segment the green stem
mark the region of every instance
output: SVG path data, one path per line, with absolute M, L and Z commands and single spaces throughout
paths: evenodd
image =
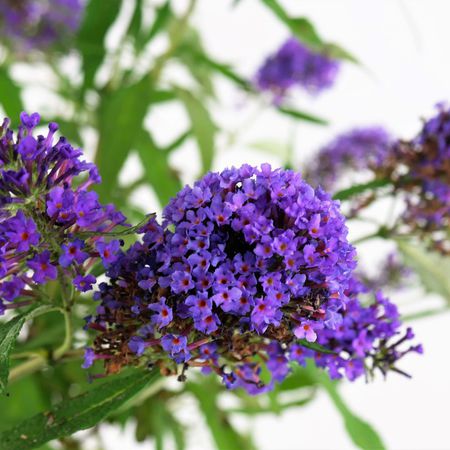
M 357 239 L 351 242 L 353 246 L 367 241 L 375 238 L 379 238 L 380 237 L 378 233 L 374 233 L 367 235 Z
M 73 328 L 71 316 L 69 310 L 64 310 L 63 312 L 65 324 L 65 337 L 63 342 L 55 351 L 53 357 L 56 360 L 62 358 L 68 350 L 70 350 L 72 343 Z
M 384 226 L 381 226 L 376 232 L 362 237 L 355 240 L 351 242 L 353 246 L 364 242 L 369 240 L 377 238 L 386 239 L 392 236 L 392 230 Z
M 364 192 L 368 190 L 373 191 L 380 188 L 390 185 L 392 182 L 388 179 L 379 179 L 377 178 L 367 183 L 356 185 L 346 189 L 337 192 L 333 195 L 333 199 L 337 200 L 341 200 L 341 201 L 349 199 Z
M 9 383 L 17 381 L 25 376 L 35 372 L 40 369 L 44 367 L 47 363 L 47 358 L 38 356 L 37 356 L 11 369 L 9 376 Z
M 65 329 L 65 337 L 63 342 L 60 347 L 56 349 L 53 356 L 55 360 L 60 359 L 67 351 L 71 349 L 72 344 L 73 326 L 72 322 L 71 311 L 73 304 L 73 288 L 69 285 L 65 275 L 61 270 L 59 278 L 61 286 L 62 295 L 63 309 L 61 310 L 64 317 Z
M 71 310 L 73 299 L 73 294 L 62 271 L 59 278 L 61 286 L 63 306 L 50 309 L 53 310 L 58 310 L 64 315 L 65 329 L 65 337 L 63 342 L 54 352 L 51 360 L 56 361 L 64 357 L 67 352 L 71 349 L 72 343 L 73 328 L 71 314 Z M 9 382 L 11 383 L 25 376 L 40 370 L 48 364 L 48 357 L 37 355 L 13 368 L 10 372 L 9 377 Z M 47 313 L 50 310 L 46 310 Z

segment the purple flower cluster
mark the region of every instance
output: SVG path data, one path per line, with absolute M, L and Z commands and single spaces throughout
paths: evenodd
M 370 127 L 358 128 L 339 135 L 332 141 L 321 149 L 311 162 L 309 162 L 304 172 L 305 178 L 314 186 L 320 185 L 326 190 L 330 192 L 336 188 L 336 184 L 352 171 L 363 171 L 369 169 L 374 169 L 380 166 L 386 158 L 393 140 L 384 128 L 377 126 Z
M 387 165 L 389 175 L 392 180 L 397 191 L 403 192 L 407 203 L 402 219 L 411 231 L 423 232 L 432 237 L 436 249 L 446 254 L 450 254 L 450 241 L 449 237 L 450 223 L 450 109 L 444 104 L 439 104 L 437 115 L 425 122 L 421 131 L 415 139 L 409 142 L 399 142 L 393 150 L 390 160 Z
M 123 365 L 134 364 L 142 358 L 158 366 L 164 374 L 176 373 L 177 364 L 184 363 L 182 379 L 187 368 L 197 366 L 220 375 L 229 388 L 243 387 L 250 393 L 263 392 L 288 375 L 290 359 L 302 363 L 304 356 L 319 356 L 306 347 L 323 341 L 339 355 L 342 372 L 358 353 L 342 342 L 341 347 L 329 337 L 343 326 L 364 329 L 367 322 L 351 323 L 347 304 L 352 301 L 349 296 L 355 262 L 355 251 L 347 240 L 347 229 L 338 204 L 320 188 L 313 190 L 295 171 L 273 170 L 267 164 L 258 169 L 246 165 L 218 173 L 209 173 L 192 187 L 187 186 L 165 207 L 162 227 L 152 218 L 143 229 L 143 241 L 135 244 L 108 269 L 110 282 L 101 284 L 95 298 L 100 302 L 96 316 L 88 319 L 87 327 L 99 331 L 93 349 L 88 349 L 85 367 L 97 359 L 103 359 L 108 373 L 118 371 Z M 385 319 L 378 315 L 367 325 L 370 342 L 389 336 L 369 332 L 376 318 Z M 264 360 L 273 380 L 264 385 L 260 376 Z M 364 342 L 368 354 L 376 349 Z
M 296 86 L 300 87 L 311 93 L 318 93 L 330 87 L 334 84 L 339 68 L 339 62 L 331 58 L 324 54 L 314 52 L 296 39 L 292 37 L 287 40 L 275 54 L 267 58 L 256 74 L 256 85 L 259 90 L 271 92 L 274 96 L 276 102 L 280 102 L 286 94 L 289 89 Z
M 400 316 L 396 306 L 383 296 L 380 292 L 376 292 L 374 302 L 364 307 L 358 299 L 358 294 L 369 291 L 359 280 L 353 279 L 350 284 L 347 293 L 350 298 L 342 315 L 344 320 L 333 330 L 324 329 L 319 333 L 317 342 L 333 353 L 316 352 L 308 350 L 309 356 L 313 357 L 317 366 L 327 369 L 332 379 L 339 379 L 345 375 L 348 379 L 353 380 L 363 375 L 372 375 L 377 368 L 385 375 L 391 370 L 404 375 L 409 376 L 395 366 L 396 362 L 411 352 L 422 354 L 423 350 L 421 345 L 410 345 L 405 348 L 403 344 L 414 338 L 414 333 L 410 327 L 402 334 Z
M 57 278 L 58 273 L 67 274 L 74 282 L 76 288 L 81 291 L 91 289 L 96 278 L 86 273 L 99 256 L 108 267 L 117 257 L 119 241 L 106 242 L 101 234 L 111 231 L 116 225 L 124 223 L 125 218 L 110 205 L 104 206 L 99 203 L 96 193 L 88 190 L 91 185 L 100 181 L 96 166 L 81 160 L 82 151 L 74 148 L 62 137 L 55 143 L 53 138 L 59 126 L 50 122 L 48 134 L 35 136 L 33 131 L 40 121 L 39 115 L 22 113 L 20 126 L 16 137 L 9 127 L 9 120 L 5 119 L 0 127 L 0 313 L 4 312 L 5 308 L 12 308 L 26 304 L 37 295 L 35 291 L 37 286 Z M 26 300 L 12 304 L 13 300 L 21 298 Z
M 27 0 L 3 0 L 0 4 L 0 29 L 3 35 L 10 40 L 13 46 L 19 50 L 40 49 L 45 48 L 52 44 L 63 39 L 69 35 L 75 33 L 79 26 L 84 7 L 82 0 L 43 0 L 39 1 Z

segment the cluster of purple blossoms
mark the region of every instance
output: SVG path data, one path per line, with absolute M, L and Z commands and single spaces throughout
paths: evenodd
M 119 241 L 106 241 L 101 234 L 109 232 L 117 225 L 124 223 L 125 217 L 110 205 L 104 206 L 99 203 L 96 193 L 88 190 L 91 185 L 101 180 L 95 166 L 80 159 L 82 151 L 73 148 L 63 136 L 55 143 L 54 135 L 58 128 L 57 124 L 50 122 L 47 136 L 34 136 L 34 130 L 40 121 L 40 115 L 21 113 L 21 122 L 16 137 L 9 127 L 9 120 L 5 119 L 0 127 L 0 315 L 6 309 L 29 304 L 34 297 L 40 297 L 36 291 L 39 286 L 57 278 L 59 274 L 67 275 L 79 291 L 91 290 L 96 280 L 88 271 L 100 257 L 106 267 L 116 260 L 119 249 Z
M 259 90 L 271 92 L 274 96 L 275 102 L 280 102 L 286 94 L 289 89 L 296 86 L 300 87 L 311 93 L 318 93 L 330 87 L 334 84 L 339 68 L 339 62 L 324 54 L 318 53 L 311 50 L 295 38 L 292 37 L 287 40 L 275 54 L 267 58 L 256 74 L 256 85 Z
M 445 254 L 450 254 L 450 241 L 449 237 L 450 223 L 450 109 L 444 104 L 439 104 L 437 115 L 425 122 L 421 131 L 416 138 L 408 142 L 402 141 L 397 143 L 383 169 L 380 176 L 389 177 L 394 185 L 397 192 L 402 192 L 406 200 L 406 206 L 402 219 L 410 231 L 424 233 L 431 237 L 435 248 Z
M 332 141 L 321 149 L 309 163 L 303 174 L 306 180 L 314 186 L 320 185 L 326 190 L 330 192 L 335 190 L 337 184 L 347 175 L 352 171 L 358 171 L 373 170 L 383 164 L 389 151 L 392 143 L 392 139 L 389 134 L 384 128 L 377 126 L 358 128 L 339 135 Z
M 346 292 L 350 299 L 346 305 L 342 321 L 334 330 L 324 329 L 319 333 L 317 342 L 331 352 L 310 351 L 302 349 L 305 356 L 313 357 L 316 365 L 327 370 L 331 378 L 338 379 L 344 375 L 352 381 L 361 376 L 372 376 L 376 368 L 386 375 L 389 370 L 410 377 L 406 373 L 396 367 L 396 363 L 407 354 L 412 352 L 422 354 L 423 350 L 422 345 L 411 345 L 405 346 L 406 342 L 415 338 L 412 329 L 408 327 L 402 334 L 400 317 L 397 307 L 382 295 L 380 291 L 375 293 L 374 300 L 368 305 L 363 305 L 358 299 L 358 295 L 363 293 L 367 294 L 370 290 L 354 277 L 350 282 Z
M 362 331 L 366 325 L 351 322 L 347 304 L 352 301 L 348 294 L 355 265 L 355 251 L 347 240 L 347 229 L 338 204 L 320 188 L 315 190 L 293 171 L 272 169 L 267 164 L 258 169 L 245 165 L 218 173 L 209 173 L 192 187 L 187 186 L 165 207 L 162 227 L 152 218 L 143 229 L 143 240 L 130 248 L 108 269 L 109 283 L 102 283 L 94 298 L 100 302 L 96 316 L 88 319 L 87 327 L 99 331 L 92 348 L 86 352 L 85 367 L 89 367 L 97 359 L 103 359 L 107 373 L 116 372 L 123 366 L 144 360 L 158 366 L 164 374 L 176 373 L 178 364 L 183 364 L 182 380 L 187 367 L 197 367 L 217 373 L 229 388 L 244 387 L 250 394 L 264 392 L 288 374 L 290 361 L 303 362 L 306 355 L 321 360 L 321 354 L 309 349 L 316 342 L 325 342 L 339 358 L 339 369 L 334 359 L 328 363 L 336 373 L 348 372 L 346 365 L 361 354 L 344 343 L 337 343 L 329 337 L 343 326 Z M 365 351 L 375 353 L 375 339 L 390 337 L 389 333 L 368 333 L 376 319 L 390 323 L 390 319 L 376 315 L 367 326 L 368 338 L 363 344 Z M 266 385 L 260 378 L 264 362 L 273 377 Z M 375 365 L 385 361 L 383 354 Z M 361 342 L 365 339 L 357 333 Z
M 84 7 L 82 0 L 43 0 L 39 1 L 27 0 L 3 0 L 0 4 L 0 29 L 3 36 L 10 40 L 13 46 L 17 49 L 26 51 L 34 48 L 42 49 L 76 32 L 79 27 Z

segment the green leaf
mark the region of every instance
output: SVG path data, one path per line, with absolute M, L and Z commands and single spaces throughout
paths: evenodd
M 275 0 L 262 0 L 263 3 L 280 19 L 300 41 L 315 50 L 319 51 L 323 48 L 325 44 L 315 29 L 312 23 L 307 19 L 302 17 L 296 18 L 291 18 L 281 5 Z
M 384 187 L 390 184 L 390 180 L 386 179 L 376 179 L 367 183 L 355 185 L 351 187 L 337 192 L 333 195 L 333 199 L 338 200 L 346 200 L 369 190 L 375 190 L 379 188 Z
M 84 19 L 79 31 L 77 41 L 78 47 L 81 53 L 84 78 L 83 90 L 92 86 L 94 81 L 95 75 L 104 58 L 106 50 L 104 44 L 105 37 L 108 30 L 113 23 L 118 14 L 121 4 L 121 0 L 90 0 L 87 5 L 84 15 Z
M 325 53 L 329 56 L 335 59 L 346 60 L 355 64 L 361 64 L 361 63 L 356 57 L 346 50 L 337 44 L 333 43 L 327 43 L 325 46 Z
M 143 131 L 141 135 L 141 139 L 137 142 L 136 147 L 144 168 L 147 180 L 149 181 L 157 194 L 160 201 L 161 205 L 166 205 L 169 201 L 181 188 L 181 183 L 175 171 L 170 166 L 168 160 L 169 152 L 159 149 L 151 137 L 147 132 Z
M 0 393 L 3 393 L 7 387 L 9 374 L 9 357 L 15 345 L 17 337 L 26 321 L 30 320 L 39 315 L 54 309 L 52 306 L 46 305 L 41 305 L 15 317 L 8 322 L 0 325 Z
M 169 434 L 173 436 L 177 450 L 184 450 L 185 446 L 185 441 L 184 430 L 182 426 L 170 411 L 167 405 L 166 399 L 162 396 L 157 395 L 150 398 L 132 410 L 133 412 L 132 416 L 136 418 L 136 440 L 141 443 L 151 436 L 155 438 L 157 450 L 165 448 L 164 444 L 166 439 Z
M 165 28 L 166 25 L 172 17 L 172 13 L 170 5 L 170 0 L 167 0 L 164 4 L 157 8 L 156 12 L 155 19 L 149 32 L 145 39 L 145 42 L 148 43 L 161 31 Z
M 298 344 L 306 348 L 308 348 L 315 351 L 327 354 L 335 354 L 335 352 L 331 350 L 330 350 L 323 346 L 315 342 L 310 342 L 305 339 L 300 339 L 296 342 L 298 342 Z
M 149 373 L 139 371 L 126 377 L 113 377 L 113 379 L 93 388 L 86 393 L 60 403 L 51 410 L 39 414 L 27 420 L 15 427 L 0 434 L 0 450 L 25 450 L 37 447 L 51 440 L 70 435 L 78 431 L 93 427 L 108 415 L 113 412 L 122 404 L 136 394 L 148 384 L 158 379 L 158 375 L 156 371 Z
M 261 0 L 287 27 L 288 27 L 292 34 L 298 38 L 302 42 L 314 51 L 324 53 L 333 58 L 347 60 L 354 63 L 359 64 L 359 61 L 351 54 L 336 44 L 325 42 L 319 34 L 312 23 L 305 17 L 292 18 L 276 0 Z
M 139 39 L 141 31 L 142 20 L 142 16 L 143 0 L 136 0 L 136 2 L 134 12 L 127 31 L 127 34 L 133 37 L 136 41 Z
M 14 383 L 8 387 L 8 396 L 4 395 L 0 396 L 0 407 L 2 419 L 0 425 L 0 432 L 12 427 L 24 420 L 32 414 L 37 413 L 49 407 L 50 396 L 54 391 L 44 392 L 41 388 L 37 374 L 33 374 Z
M 220 409 L 217 402 L 217 398 L 220 388 L 215 381 L 208 377 L 200 383 L 188 383 L 186 387 L 196 398 L 200 408 L 206 420 L 207 424 L 218 450 L 249 450 L 255 448 L 249 439 L 239 434 L 232 426 L 226 413 Z
M 328 125 L 329 123 L 327 120 L 311 114 L 306 112 L 283 107 L 278 107 L 278 111 L 286 115 L 288 115 L 297 119 L 319 125 Z
M 20 114 L 24 109 L 21 98 L 21 91 L 19 87 L 15 82 L 10 76 L 7 68 L 3 66 L 0 69 L 0 103 L 5 111 L 7 115 L 11 120 L 13 124 L 18 122 Z
M 168 146 L 164 148 L 164 152 L 165 151 L 169 153 L 176 149 L 180 146 L 192 135 L 192 131 L 190 129 L 183 133 L 171 143 Z
M 327 392 L 337 409 L 340 413 L 344 422 L 347 432 L 355 445 L 364 450 L 383 450 L 385 447 L 380 437 L 370 424 L 356 416 L 347 406 L 337 390 L 337 383 L 330 380 L 327 374 L 321 373 L 316 368 L 320 382 Z
M 197 55 L 199 60 L 226 78 L 230 80 L 242 88 L 246 90 L 252 90 L 251 84 L 249 81 L 237 74 L 234 70 L 230 65 L 213 60 L 205 55 Z
M 299 40 L 311 48 L 321 50 L 325 45 L 323 41 L 316 30 L 311 22 L 307 19 L 303 17 L 297 18 L 288 18 L 288 25 L 295 36 L 297 36 Z
M 214 153 L 216 126 L 212 120 L 210 114 L 201 101 L 195 97 L 192 93 L 184 89 L 177 87 L 175 90 L 178 97 L 184 105 L 191 122 L 192 132 L 197 142 L 202 163 L 202 171 L 206 172 L 211 169 Z
M 197 82 L 202 92 L 207 96 L 214 97 L 214 87 L 212 81 L 210 65 L 202 64 L 197 56 L 205 53 L 200 35 L 197 31 L 191 28 L 184 33 L 182 42 L 176 47 L 176 55 L 180 61 L 184 64 L 193 77 Z
M 427 249 L 424 245 L 417 241 L 413 242 L 398 238 L 396 242 L 398 249 L 402 254 L 404 263 L 413 268 L 420 278 L 423 285 L 428 291 L 436 293 L 440 295 L 450 304 L 450 261 L 448 257 L 443 257 L 438 253 Z
M 174 92 L 173 91 L 165 90 L 153 90 L 151 94 L 151 104 L 163 103 L 166 102 L 176 100 L 176 96 Z
M 143 0 L 137 0 L 135 10 L 127 33 L 134 39 L 134 44 L 138 53 L 143 50 L 145 46 L 149 44 L 153 38 L 163 30 L 169 22 L 172 17 L 172 12 L 170 6 L 170 1 L 167 1 L 155 10 L 155 18 L 151 27 L 146 29 L 142 29 L 142 12 L 145 5 Z
M 288 23 L 289 19 L 288 15 L 278 2 L 275 0 L 262 0 L 263 3 L 270 9 L 271 9 L 274 14 L 282 21 L 286 23 Z
M 236 73 L 230 65 L 216 61 L 210 57 L 201 49 L 193 47 L 185 43 L 179 48 L 178 52 L 183 53 L 189 53 L 193 61 L 197 64 L 203 65 L 215 71 L 236 84 L 240 87 L 246 90 L 253 90 L 250 82 Z
M 96 162 L 103 182 L 96 188 L 103 201 L 121 200 L 113 198 L 117 185 L 119 173 L 131 150 L 140 136 L 144 118 L 151 100 L 151 88 L 148 78 L 144 78 L 139 83 L 108 93 L 104 94 L 99 110 L 99 141 Z
M 0 393 L 4 392 L 7 386 L 9 373 L 9 356 L 14 347 L 17 338 L 21 329 L 25 322 L 25 318 L 22 316 L 17 316 L 0 328 Z
M 311 376 L 309 372 L 299 365 L 294 363 L 291 368 L 291 372 L 282 383 L 280 383 L 278 388 L 280 391 L 284 391 L 295 390 L 303 388 L 310 388 L 316 385 L 317 381 L 315 377 Z

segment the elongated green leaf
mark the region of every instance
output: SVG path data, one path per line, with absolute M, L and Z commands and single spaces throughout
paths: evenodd
M 139 52 L 155 37 L 164 29 L 172 17 L 172 12 L 170 6 L 170 1 L 167 1 L 155 10 L 155 18 L 152 25 L 149 29 L 142 29 L 142 15 L 145 4 L 144 0 L 137 0 L 135 10 L 127 34 L 134 38 L 134 42 L 137 52 Z
M 307 19 L 303 17 L 297 18 L 289 18 L 287 23 L 293 33 L 304 43 L 310 47 L 314 49 L 321 50 L 325 44 L 315 29 L 313 24 Z
M 14 347 L 17 338 L 21 329 L 25 322 L 25 318 L 22 316 L 17 316 L 0 328 L 0 393 L 4 392 L 7 386 L 9 371 L 9 356 Z
M 206 379 L 201 384 L 193 383 L 189 383 L 186 388 L 195 395 L 200 408 L 205 418 L 216 446 L 218 450 L 249 450 L 255 448 L 249 439 L 240 435 L 232 426 L 225 412 L 220 409 L 217 403 L 217 399 L 218 391 L 216 383 L 210 379 Z
M 295 118 L 304 121 L 312 123 L 319 125 L 328 125 L 329 123 L 327 120 L 311 114 L 306 112 L 292 109 L 291 108 L 279 107 L 278 110 L 279 111 L 284 114 Z
M 105 52 L 104 40 L 107 32 L 117 16 L 121 5 L 120 0 L 90 0 L 86 8 L 83 22 L 79 30 L 77 42 L 82 58 L 82 64 L 84 75 L 84 80 L 83 89 L 89 88 L 93 85 L 94 77 L 104 58 Z
M 2 419 L 0 425 L 0 432 L 8 429 L 23 421 L 31 415 L 39 412 L 49 407 L 49 395 L 44 392 L 38 381 L 38 376 L 32 375 L 15 382 L 8 387 L 8 396 L 4 395 L 0 396 L 0 407 Z
M 132 36 L 135 40 L 138 40 L 141 32 L 142 18 L 142 16 L 143 0 L 136 0 L 136 2 L 134 12 L 127 31 L 128 35 Z
M 145 78 L 136 84 L 104 95 L 100 106 L 99 131 L 99 142 L 96 161 L 103 182 L 98 187 L 98 191 L 103 201 L 114 201 L 114 191 L 117 185 L 118 175 L 130 152 L 140 135 L 143 124 L 143 120 L 147 111 L 151 96 L 151 88 L 149 80 Z
M 230 65 L 215 61 L 205 55 L 200 55 L 200 59 L 203 63 L 207 65 L 212 69 L 219 73 L 226 78 L 230 80 L 242 88 L 246 90 L 251 90 L 251 85 L 249 81 L 237 74 L 234 70 Z
M 213 161 L 215 141 L 215 135 L 217 128 L 211 118 L 211 116 L 201 101 L 188 91 L 181 88 L 176 88 L 176 94 L 183 103 L 191 121 L 193 135 L 194 135 L 197 142 L 201 157 L 203 173 L 210 170 Z
M 176 99 L 176 95 L 173 91 L 165 90 L 153 90 L 151 94 L 151 99 L 150 99 L 152 104 L 162 103 L 175 100 Z
M 322 353 L 329 354 L 334 354 L 336 353 L 319 344 L 315 342 L 309 342 L 305 339 L 301 339 L 297 342 L 302 346 Z
M 93 388 L 84 394 L 58 404 L 52 410 L 41 413 L 27 420 L 15 427 L 0 434 L 0 450 L 25 450 L 35 448 L 53 439 L 69 435 L 77 431 L 93 427 L 101 420 L 114 411 L 123 403 L 136 394 L 148 384 L 158 379 L 157 372 L 147 373 L 139 371 L 132 375 L 120 378 L 115 377 L 111 380 Z
M 160 31 L 164 29 L 165 26 L 168 22 L 172 16 L 172 13 L 170 5 L 170 0 L 167 0 L 164 4 L 157 8 L 155 18 L 151 28 L 145 40 L 146 43 L 150 42 Z
M 168 157 L 169 152 L 159 149 L 148 133 L 144 131 L 141 135 L 141 139 L 137 142 L 136 146 L 140 158 L 143 164 L 147 179 L 151 184 L 157 194 L 160 201 L 161 205 L 166 205 L 169 201 L 181 188 L 181 183 L 175 171 L 169 167 Z
M 319 378 L 321 383 L 329 395 L 335 406 L 341 415 L 350 438 L 351 438 L 355 445 L 364 450 L 383 450 L 385 447 L 380 437 L 370 424 L 356 416 L 347 406 L 337 390 L 337 383 L 330 380 L 327 374 L 320 373 Z
M 15 345 L 18 336 L 23 326 L 27 320 L 30 320 L 37 316 L 53 309 L 55 309 L 48 305 L 43 305 L 34 308 L 23 314 L 17 316 L 10 320 L 10 321 L 0 325 L 0 393 L 4 392 L 7 386 L 9 373 L 9 357 Z
M 325 53 L 329 56 L 335 59 L 346 60 L 353 63 L 358 65 L 362 63 L 355 57 L 355 56 L 339 45 L 335 43 L 327 43 L 325 46 Z
M 336 200 L 346 200 L 364 192 L 377 189 L 383 187 L 390 185 L 390 181 L 386 179 L 376 179 L 364 184 L 359 184 L 343 190 L 337 192 L 332 196 Z
M 274 14 L 282 21 L 286 23 L 290 20 L 288 15 L 281 5 L 275 0 L 262 0 L 263 3 L 270 9 L 271 9 Z
M 169 153 L 176 149 L 180 146 L 192 135 L 192 131 L 190 129 L 183 133 L 171 143 L 168 146 L 164 148 L 164 152 L 165 151 Z
M 440 295 L 450 304 L 450 263 L 449 259 L 424 247 L 420 242 L 416 241 L 413 242 L 402 239 L 396 239 L 397 247 L 404 257 L 404 262 L 414 270 L 418 274 L 423 285 L 428 291 L 436 293 Z
M 275 0 L 261 0 L 287 27 L 288 27 L 292 34 L 298 38 L 302 42 L 314 51 L 321 52 L 328 55 L 333 58 L 347 60 L 354 63 L 359 64 L 359 61 L 350 53 L 335 43 L 329 43 L 323 40 L 311 22 L 307 18 L 303 17 L 294 18 L 289 16 L 282 6 Z
M 19 87 L 10 76 L 8 71 L 6 67 L 2 66 L 0 69 L 0 103 L 5 111 L 7 115 L 14 124 L 18 122 L 20 113 L 23 111 L 23 106 L 21 98 L 21 92 Z
M 165 398 L 157 395 L 150 398 L 132 410 L 132 415 L 136 420 L 136 440 L 142 442 L 150 437 L 154 437 L 156 442 L 156 447 L 158 450 L 166 448 L 166 442 L 167 438 L 170 434 L 173 436 L 177 450 L 184 450 L 185 446 L 185 441 L 184 430 L 182 426 L 173 415 L 169 409 Z
M 315 377 L 311 376 L 309 372 L 302 367 L 296 364 L 291 367 L 291 372 L 282 383 L 281 382 L 277 388 L 281 391 L 295 390 L 303 388 L 310 388 L 316 385 L 317 381 Z
M 191 74 L 193 78 L 197 81 L 200 91 L 205 94 L 205 96 L 213 97 L 215 96 L 211 73 L 212 69 L 210 65 L 204 64 L 198 59 L 198 55 L 204 54 L 205 52 L 202 40 L 200 34 L 194 29 L 190 27 L 183 35 L 182 42 L 177 47 L 175 54 L 181 62 Z
M 227 409 L 227 412 L 235 414 L 244 414 L 248 416 L 254 416 L 264 414 L 278 414 L 288 409 L 293 408 L 304 406 L 313 400 L 314 396 L 310 396 L 304 399 L 281 403 L 277 406 L 278 410 L 276 411 L 271 407 L 264 406 L 264 407 L 255 405 L 243 407 Z
M 291 18 L 281 5 L 275 0 L 262 0 L 263 3 L 280 19 L 300 41 L 309 46 L 313 49 L 319 51 L 324 47 L 325 43 L 321 38 L 310 21 L 304 17 L 296 18 Z
M 231 66 L 227 64 L 217 61 L 213 59 L 209 56 L 201 49 L 195 48 L 191 45 L 186 42 L 180 46 L 177 53 L 188 53 L 194 62 L 198 64 L 203 65 L 215 71 L 236 84 L 240 87 L 246 90 L 251 90 L 251 85 L 249 81 L 237 74 Z

